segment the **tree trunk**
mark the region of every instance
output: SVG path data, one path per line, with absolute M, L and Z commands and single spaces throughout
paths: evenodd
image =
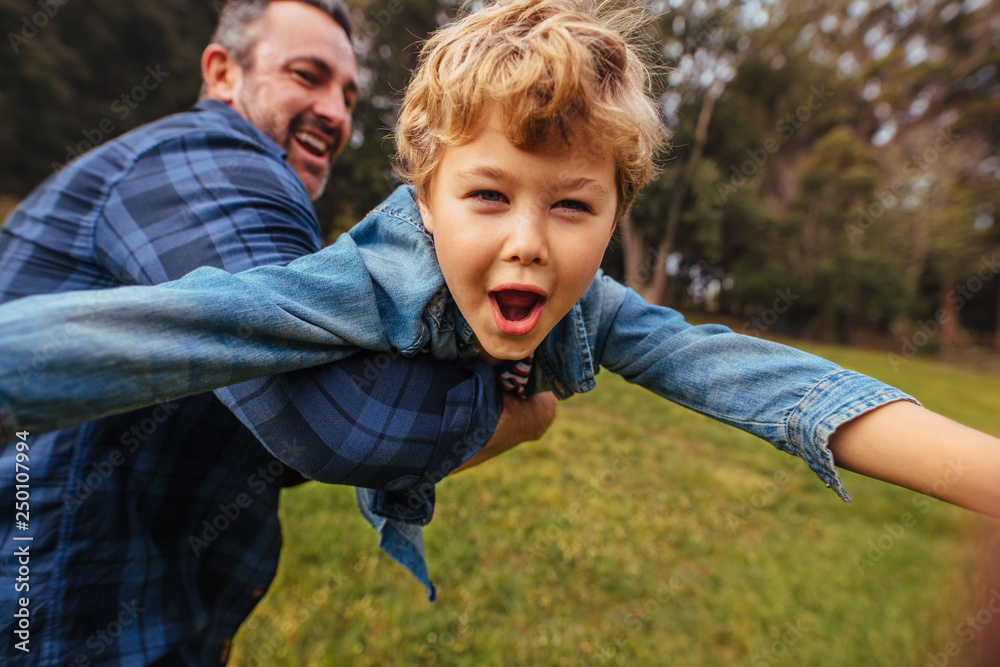
M 650 278 L 648 265 L 644 261 L 644 242 L 642 236 L 633 226 L 630 215 L 626 215 L 621 220 L 619 224 L 621 231 L 621 244 L 625 271 L 624 280 L 625 285 L 639 292 Z
M 646 299 L 649 303 L 661 305 L 670 305 L 667 292 L 668 278 L 665 268 L 666 259 L 672 253 L 679 223 L 693 170 L 701 159 L 707 139 L 708 130 L 715 104 L 723 89 L 722 85 L 717 83 L 706 91 L 696 127 L 695 138 L 691 153 L 686 165 L 678 165 L 677 168 L 683 170 L 681 176 L 677 180 L 668 216 L 665 232 L 655 255 L 652 271 L 652 278 L 645 292 Z
M 910 296 L 911 307 L 904 316 L 902 324 L 905 328 L 909 328 L 913 323 L 913 305 L 920 294 L 920 285 L 921 277 L 925 271 L 933 244 L 930 236 L 927 232 L 927 222 L 918 215 L 913 217 L 911 224 L 912 235 L 911 240 L 911 250 L 906 272 L 906 283 Z M 944 289 L 943 296 L 948 291 Z
M 666 261 L 671 251 L 673 240 L 665 237 L 655 251 L 649 250 L 651 269 L 651 279 L 641 293 L 648 303 L 656 305 L 672 305 L 667 293 L 668 281 L 668 275 L 666 271 Z
M 996 315 L 995 335 L 994 340 L 994 347 L 1000 352 L 1000 290 L 998 290 L 997 308 Z
M 948 347 L 952 347 L 961 342 L 963 337 L 959 319 L 959 312 L 953 300 L 948 297 L 956 281 L 945 281 L 940 291 L 940 302 L 941 310 L 944 314 L 939 323 L 940 327 L 939 339 L 942 345 Z

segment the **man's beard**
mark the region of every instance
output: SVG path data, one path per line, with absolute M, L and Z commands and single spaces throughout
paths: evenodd
M 310 199 L 314 202 L 321 198 L 325 191 L 330 179 L 332 168 L 327 166 L 322 176 L 316 193 L 310 195 Z
M 262 119 L 255 119 L 251 113 L 254 108 L 253 101 L 256 96 L 256 87 L 248 81 L 238 99 L 234 100 L 232 108 L 273 141 L 289 155 L 295 131 L 294 126 L 307 124 L 301 122 L 301 117 L 289 118 L 279 115 L 269 115 L 264 112 Z M 313 169 L 314 165 L 303 165 L 302 168 L 308 171 L 311 175 L 319 177 L 319 185 L 314 194 L 306 190 L 310 200 L 315 202 L 323 195 L 331 177 L 332 165 L 332 157 L 321 174 Z M 305 184 L 293 166 L 289 164 L 296 172 L 296 176 L 305 188 Z M 335 155 L 337 151 L 331 148 L 330 154 Z

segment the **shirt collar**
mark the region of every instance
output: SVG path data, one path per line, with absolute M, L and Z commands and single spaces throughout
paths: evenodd
M 190 110 L 197 112 L 217 113 L 225 117 L 227 122 L 236 130 L 252 139 L 265 151 L 284 161 L 286 151 L 254 125 L 228 105 L 218 100 L 207 98 L 201 98 Z

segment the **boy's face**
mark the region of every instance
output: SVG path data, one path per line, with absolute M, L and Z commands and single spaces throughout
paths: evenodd
M 560 152 L 526 151 L 515 146 L 503 135 L 497 113 L 492 113 L 472 140 L 458 147 L 447 147 L 420 204 L 422 218 L 433 239 L 442 273 L 455 302 L 475 332 L 480 348 L 495 359 L 522 359 L 532 352 L 561 318 L 579 300 L 595 276 L 615 225 L 616 202 L 615 165 L 610 150 L 586 151 L 577 146 Z

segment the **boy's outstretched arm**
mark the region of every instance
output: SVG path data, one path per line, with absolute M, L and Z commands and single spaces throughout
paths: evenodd
M 831 437 L 829 447 L 838 466 L 865 475 L 936 497 L 962 507 L 1000 518 L 1000 439 L 962 425 L 917 405 L 906 402 L 895 402 L 878 408 L 843 425 Z

